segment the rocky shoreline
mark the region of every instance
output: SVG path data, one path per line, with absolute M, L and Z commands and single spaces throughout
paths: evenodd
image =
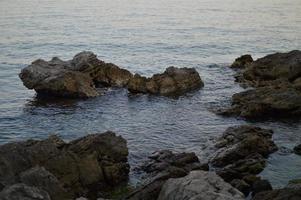
M 292 180 L 286 187 L 279 189 L 273 189 L 269 181 L 261 178 L 259 174 L 265 168 L 269 155 L 279 150 L 272 138 L 273 130 L 247 125 L 228 127 L 215 142 L 214 153 L 206 162 L 200 160 L 194 152 L 188 152 L 176 153 L 169 150 L 162 150 L 151 153 L 146 162 L 135 170 L 145 174 L 142 184 L 115 197 L 109 194 L 117 188 L 127 187 L 130 168 L 128 161 L 129 152 L 126 140 L 112 132 L 92 134 L 67 143 L 55 134 L 44 140 L 30 140 L 10 143 L 0 146 L 0 200 L 25 199 L 31 200 L 106 199 L 151 200 L 213 199 L 236 200 L 248 198 L 255 200 L 272 200 L 301 199 L 301 179 Z M 169 67 L 161 74 L 156 74 L 149 78 L 132 73 L 113 64 L 99 60 L 96 55 L 91 52 L 81 52 L 69 61 L 63 61 L 55 57 L 51 61 L 37 60 L 21 71 L 20 77 L 26 87 L 35 90 L 39 95 L 56 96 L 70 98 L 81 98 L 94 97 L 100 95 L 97 87 L 126 87 L 130 93 L 143 93 L 166 96 L 178 96 L 205 86 L 195 68 L 181 68 Z M 232 104 L 230 108 L 223 109 L 219 114 L 239 117 L 246 119 L 256 119 L 292 117 L 299 117 L 301 113 L 301 51 L 296 50 L 286 53 L 278 53 L 265 56 L 254 61 L 251 55 L 244 55 L 236 59 L 230 67 L 237 72 L 235 76 L 237 82 L 248 90 L 232 95 Z M 301 145 L 297 145 L 293 150 L 295 154 L 301 155 Z

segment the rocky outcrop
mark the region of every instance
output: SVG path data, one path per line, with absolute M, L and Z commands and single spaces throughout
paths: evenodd
M 156 200 L 161 190 L 163 184 L 170 178 L 175 178 L 182 177 L 188 174 L 193 170 L 208 170 L 208 165 L 200 163 L 197 157 L 194 153 L 173 153 L 167 150 L 157 152 L 153 153 L 149 158 L 150 158 L 140 169 L 141 171 L 146 173 L 146 180 L 144 184 L 135 191 L 129 195 L 126 199 L 135 200 Z
M 97 192 L 108 190 L 127 180 L 129 171 L 129 167 L 127 160 L 128 151 L 125 139 L 116 136 L 114 132 L 108 132 L 101 134 L 94 134 L 66 143 L 56 136 L 52 136 L 45 140 L 38 141 L 36 140 L 28 140 L 24 142 L 18 142 L 10 143 L 0 146 L 0 183 L 5 189 L 4 194 L 8 194 L 16 188 L 10 186 L 21 183 L 26 185 L 26 187 L 17 187 L 17 191 L 30 191 L 35 187 L 34 191 L 46 193 L 53 199 L 70 199 L 79 196 L 86 196 L 95 197 Z
M 268 55 L 253 62 L 251 62 L 244 66 L 242 70 L 236 75 L 236 81 L 241 83 L 244 86 L 256 87 L 253 89 L 249 90 L 233 95 L 231 108 L 222 111 L 221 113 L 225 115 L 232 115 L 247 118 L 256 118 L 256 119 L 264 117 L 293 117 L 301 115 L 301 51 L 296 50 L 286 53 L 279 53 Z M 238 62 L 242 58 L 238 58 Z
M 273 141 L 271 140 L 273 131 L 257 127 L 245 125 L 243 126 L 237 126 L 228 128 L 218 140 L 216 146 L 218 150 L 211 160 L 211 163 L 216 169 L 217 174 L 221 176 L 223 179 L 239 189 L 246 194 L 251 190 L 253 183 L 257 180 L 256 175 L 261 172 L 264 168 L 266 163 L 265 158 L 267 158 L 269 154 L 277 150 L 277 148 Z
M 95 87 L 101 84 L 108 86 L 117 86 L 121 87 L 126 86 L 132 75 L 129 71 L 120 68 L 116 65 L 99 60 L 96 55 L 91 52 L 82 52 L 76 55 L 75 55 L 73 59 L 68 61 L 63 61 L 56 57 L 49 61 L 45 61 L 41 59 L 35 61 L 30 65 L 23 69 L 19 75 L 25 86 L 29 89 L 34 89 L 39 94 L 47 94 L 66 97 L 93 97 L 99 95 Z
M 29 89 L 34 89 L 38 94 L 77 98 L 96 97 L 99 93 L 96 88 L 101 86 L 108 87 L 128 87 L 129 91 L 135 93 L 148 93 L 169 96 L 180 95 L 186 92 L 203 87 L 203 83 L 197 71 L 193 68 L 179 68 L 171 67 L 167 68 L 165 72 L 161 74 L 156 74 L 149 78 L 143 77 L 138 74 L 134 76 L 127 70 L 119 67 L 111 63 L 106 63 L 98 59 L 96 55 L 91 52 L 84 51 L 74 56 L 73 60 L 63 61 L 56 57 L 49 61 L 39 59 L 35 61 L 30 65 L 24 68 L 19 75 L 25 86 Z
M 180 178 L 172 178 L 167 181 L 163 186 L 158 198 L 158 200 L 184 200 L 182 199 L 190 200 L 199 199 L 214 200 L 218 199 L 219 200 L 243 200 L 244 198 L 243 194 L 226 182 L 221 178 L 213 172 L 199 171 L 192 171 L 187 176 Z
M 144 77 L 137 74 L 130 80 L 128 86 L 128 90 L 133 93 L 147 93 L 168 96 L 176 96 L 184 94 L 184 93 L 198 89 L 204 86 L 204 84 L 201 79 L 197 71 L 193 68 L 180 68 L 170 67 L 165 70 L 165 72 L 161 74 L 156 74 L 149 78 Z
M 253 62 L 253 57 L 252 59 L 251 55 L 247 54 L 246 55 L 242 55 L 241 57 L 235 59 L 235 60 L 230 67 L 233 68 L 238 68 L 240 69 L 245 68 L 250 64 Z

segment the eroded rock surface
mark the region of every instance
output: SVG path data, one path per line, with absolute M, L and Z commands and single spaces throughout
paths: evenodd
M 167 96 L 176 96 L 184 94 L 184 93 L 198 89 L 204 86 L 204 84 L 201 79 L 197 71 L 193 68 L 180 68 L 170 67 L 165 70 L 165 72 L 161 74 L 156 74 L 149 78 L 144 77 L 137 74 L 129 81 L 128 88 L 130 92 L 135 93 L 146 93 L 162 95 Z
M 287 53 L 277 53 L 266 56 L 241 67 L 242 69 L 236 76 L 236 81 L 240 83 L 244 86 L 248 86 L 255 87 L 255 89 L 248 90 L 237 94 L 234 94 L 232 98 L 232 107 L 221 112 L 221 114 L 238 116 L 246 118 L 254 118 L 258 119 L 264 117 L 301 117 L 301 51 L 295 50 Z M 242 58 L 238 58 L 235 65 L 244 65 L 238 61 Z
M 94 134 L 83 137 L 68 143 L 66 143 L 56 136 L 52 136 L 45 140 L 38 141 L 36 140 L 28 140 L 24 142 L 17 142 L 5 144 L 0 147 L 0 185 L 7 187 L 19 183 L 24 184 L 29 187 L 33 187 L 46 192 L 53 199 L 61 199 L 80 196 L 95 196 L 97 192 L 101 192 L 103 190 L 107 190 L 127 180 L 129 171 L 129 166 L 127 162 L 128 149 L 124 139 L 112 132 L 107 132 L 102 134 Z
M 243 194 L 226 182 L 221 178 L 213 172 L 199 171 L 191 171 L 187 176 L 180 178 L 172 178 L 166 181 L 163 186 L 161 190 L 159 195 L 158 200 L 184 200 L 182 199 L 191 200 L 203 200 L 201 199 L 208 200 L 243 200 L 244 198 Z
M 256 175 L 260 173 L 264 168 L 266 164 L 266 159 L 268 155 L 276 151 L 277 147 L 272 140 L 272 130 L 264 129 L 257 127 L 245 125 L 241 126 L 237 126 L 228 128 L 217 142 L 216 146 L 218 149 L 216 153 L 211 160 L 211 163 L 216 169 L 217 174 L 221 176 L 224 180 L 232 184 L 246 194 L 248 193 L 248 187 L 250 191 L 254 182 L 257 181 Z
M 135 200 L 156 200 L 161 190 L 162 186 L 169 178 L 173 178 L 182 177 L 188 174 L 193 170 L 208 170 L 208 165 L 200 163 L 198 157 L 193 153 L 174 153 L 167 150 L 157 152 L 153 153 L 149 158 L 150 158 L 140 169 L 147 174 L 145 184 L 129 195 L 126 199 Z

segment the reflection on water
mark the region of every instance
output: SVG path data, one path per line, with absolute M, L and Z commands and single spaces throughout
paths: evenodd
M 37 0 L 1 0 L 0 8 L 0 143 L 31 138 L 44 138 L 53 133 L 60 134 L 65 140 L 71 140 L 89 133 L 101 132 L 112 130 L 126 138 L 130 149 L 130 163 L 134 168 L 151 152 L 158 149 L 171 149 L 175 151 L 195 151 L 201 159 L 207 160 L 210 155 L 213 141 L 229 126 L 248 123 L 274 129 L 274 141 L 280 146 L 292 149 L 294 145 L 301 142 L 301 123 L 297 120 L 281 121 L 249 122 L 239 119 L 217 116 L 212 111 L 215 107 L 228 105 L 231 95 L 242 90 L 233 80 L 233 71 L 227 68 L 227 64 L 231 63 L 235 57 L 245 53 L 250 53 L 256 58 L 272 52 L 301 49 L 301 2 L 297 0 L 268 0 L 264 1 L 218 0 L 214 1 L 204 0 L 156 0 L 152 1 L 140 0 L 75 0 L 71 3 L 67 0 L 46 0 L 42 2 Z M 117 64 L 132 71 L 147 75 L 161 72 L 170 65 L 181 67 L 196 67 L 205 83 L 205 87 L 199 91 L 188 94 L 177 99 L 145 95 L 129 95 L 125 89 L 108 89 L 104 95 L 95 98 L 83 100 L 45 99 L 36 96 L 35 92 L 26 89 L 18 77 L 20 70 L 35 59 L 42 58 L 47 60 L 54 56 L 69 59 L 81 50 L 90 50 L 98 54 L 100 59 Z M 274 186 L 284 186 L 290 178 L 301 178 L 300 170 L 301 157 L 293 154 L 274 153 L 268 160 L 269 164 L 262 175 L 270 179 Z M 136 181 L 136 176 L 133 171 L 132 180 Z

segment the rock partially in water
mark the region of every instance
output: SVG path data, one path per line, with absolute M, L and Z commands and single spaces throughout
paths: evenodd
M 253 57 L 252 59 L 251 55 L 247 54 L 246 55 L 242 55 L 241 57 L 234 59 L 236 60 L 232 63 L 231 68 L 237 68 L 241 69 L 245 68 L 253 62 Z
M 232 107 L 221 112 L 224 115 L 232 115 L 250 119 L 259 119 L 271 117 L 295 117 L 301 115 L 301 91 L 297 90 L 292 87 L 286 87 L 280 88 L 273 86 L 266 86 L 241 92 L 233 95 L 232 98 Z
M 301 77 L 301 51 L 296 50 L 285 53 L 277 53 L 268 55 L 262 58 L 258 59 L 247 66 L 242 72 L 242 79 L 239 80 L 246 82 L 248 85 L 256 87 L 279 84 L 285 84 L 285 82 L 292 83 Z
M 267 180 L 258 180 L 256 181 L 255 181 L 252 187 L 252 194 L 253 196 L 258 193 L 264 191 L 269 191 L 273 189 L 269 181 Z
M 128 86 L 128 90 L 133 93 L 147 93 L 160 95 L 167 96 L 176 96 L 184 94 L 184 93 L 198 89 L 204 86 L 204 84 L 201 79 L 197 71 L 193 68 L 180 68 L 170 67 L 165 70 L 165 72 L 161 74 L 156 74 L 149 78 L 144 77 L 136 74 L 129 82 Z
M 272 130 L 264 129 L 257 127 L 246 125 L 242 125 L 228 128 L 224 133 L 218 140 L 216 146 L 218 149 L 216 153 L 211 160 L 211 164 L 216 168 L 217 174 L 221 176 L 225 181 L 234 183 L 233 185 L 238 187 L 242 192 L 246 193 L 247 189 L 245 183 L 243 186 L 236 181 L 236 183 L 231 182 L 235 179 L 244 180 L 249 186 L 250 190 L 253 184 L 256 179 L 250 179 L 249 176 L 254 176 L 258 174 L 264 169 L 266 162 L 265 158 L 270 154 L 274 152 L 278 149 L 275 144 L 272 140 Z
M 208 170 L 208 165 L 200 163 L 198 157 L 193 153 L 173 153 L 167 150 L 162 150 L 154 153 L 150 156 L 150 160 L 145 163 L 141 168 L 143 172 L 147 173 L 146 182 L 143 186 L 139 188 L 127 197 L 126 199 L 135 200 L 156 200 L 161 190 L 163 184 L 170 178 L 175 178 L 182 177 L 188 174 L 193 170 Z
M 243 194 L 226 182 L 221 178 L 213 172 L 199 171 L 191 171 L 187 176 L 180 178 L 172 178 L 166 181 L 166 182 L 163 186 L 158 198 L 158 200 L 181 200 L 185 199 L 190 200 L 200 199 L 213 200 L 219 199 L 220 200 L 243 200 L 244 198 Z
M 30 65 L 23 69 L 22 70 L 19 76 L 23 82 L 24 85 L 29 89 L 34 89 L 39 94 L 43 94 L 66 97 L 71 97 L 75 98 L 80 97 L 94 97 L 100 94 L 95 90 L 95 85 L 102 84 L 106 86 L 118 86 L 122 87 L 126 86 L 132 75 L 129 71 L 122 69 L 115 65 L 110 63 L 106 63 L 98 59 L 96 55 L 91 52 L 86 52 L 84 51 L 74 56 L 73 60 L 67 61 L 63 61 L 56 57 L 49 61 L 48 62 L 41 59 L 35 61 Z
M 256 118 L 256 119 L 264 117 L 293 117 L 301 115 L 301 51 L 296 50 L 286 53 L 279 53 L 268 55 L 255 61 L 250 63 L 236 75 L 236 81 L 240 82 L 243 86 L 251 86 L 256 88 L 233 95 L 232 100 L 232 107 L 221 112 L 223 115 L 232 115 L 247 118 Z
M 74 197 L 81 196 L 96 196 L 96 193 L 104 190 L 108 190 L 127 180 L 129 171 L 129 166 L 127 162 L 128 151 L 126 141 L 122 138 L 117 136 L 112 132 L 108 132 L 101 134 L 94 134 L 83 137 L 68 143 L 66 143 L 56 136 L 52 136 L 45 140 L 38 141 L 36 140 L 28 140 L 24 142 L 17 142 L 5 144 L 0 147 L 0 184 L 7 187 L 11 185 L 22 182 L 27 185 L 47 191 L 52 199 L 62 199 L 56 195 L 63 195 Z M 59 190 L 61 194 L 56 194 Z
M 256 194 L 252 200 L 297 200 L 301 199 L 301 188 L 281 188 L 283 189 L 279 189 L 268 191 L 264 191 Z

